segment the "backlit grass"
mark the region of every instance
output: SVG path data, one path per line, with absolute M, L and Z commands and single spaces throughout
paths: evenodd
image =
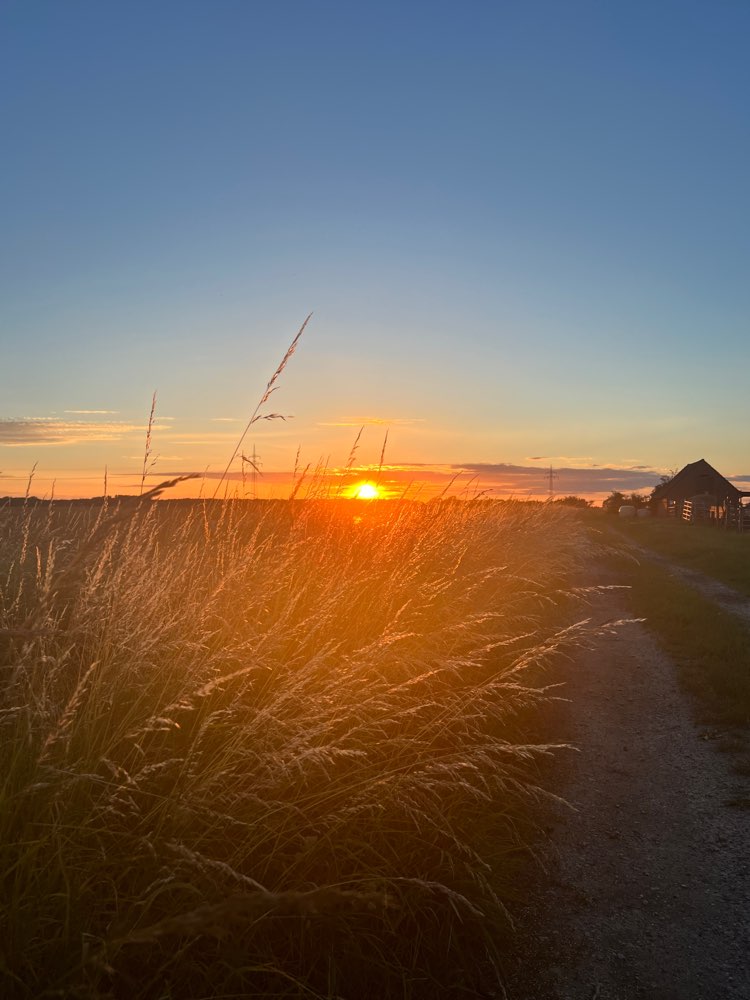
M 216 997 L 223 996 L 426 997 L 458 995 L 499 981 L 507 928 L 506 902 L 519 892 L 515 865 L 525 849 L 535 761 L 545 751 L 533 730 L 534 708 L 545 696 L 545 664 L 582 638 L 565 591 L 580 548 L 579 521 L 565 511 L 525 504 L 294 501 L 270 503 L 139 503 L 119 509 L 37 505 L 0 511 L 2 699 L 0 703 L 0 913 L 0 979 L 3 997 Z

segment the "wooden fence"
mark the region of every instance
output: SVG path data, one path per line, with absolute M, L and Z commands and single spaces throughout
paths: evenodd
M 706 507 L 689 500 L 683 500 L 680 515 L 683 520 L 690 523 L 698 523 L 711 524 L 740 532 L 750 531 L 750 503 L 726 501 L 718 506 Z M 674 516 L 678 516 L 679 504 L 675 504 L 674 512 L 668 510 Z

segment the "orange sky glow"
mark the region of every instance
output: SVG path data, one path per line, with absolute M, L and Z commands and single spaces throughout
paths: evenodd
M 307 470 L 262 472 L 254 477 L 250 471 L 229 471 L 219 491 L 219 497 L 252 499 L 321 498 L 362 497 L 361 487 L 371 483 L 380 499 L 406 499 L 426 501 L 442 495 L 470 499 L 480 496 L 499 499 L 543 500 L 573 494 L 598 503 L 613 490 L 650 492 L 651 484 L 642 485 L 643 477 L 629 470 L 589 470 L 583 469 L 553 470 L 553 493 L 549 491 L 549 469 L 541 467 L 478 468 L 405 464 L 377 466 L 358 465 L 347 468 L 312 466 Z M 26 491 L 40 498 L 76 499 L 103 495 L 105 491 L 104 473 L 97 476 L 82 470 L 59 470 L 58 474 L 36 469 L 33 474 L 15 477 L 4 475 L 0 481 L 0 494 L 23 496 Z M 213 497 L 221 473 L 210 472 L 179 483 L 162 494 L 165 499 Z M 137 495 L 141 490 L 141 472 L 107 471 L 106 495 Z M 143 489 L 147 490 L 166 480 L 185 474 L 176 468 L 148 472 Z M 590 476 L 591 471 L 598 471 L 601 485 Z M 655 473 L 649 473 L 648 480 L 656 482 Z

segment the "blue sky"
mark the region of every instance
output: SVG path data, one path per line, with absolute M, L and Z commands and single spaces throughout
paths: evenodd
M 750 7 L 734 2 L 533 3 L 353 2 L 4 2 L 0 6 L 0 76 L 2 133 L 0 247 L 0 492 L 18 492 L 33 463 L 41 492 L 55 479 L 57 493 L 98 492 L 105 464 L 123 492 L 137 482 L 152 391 L 158 389 L 155 473 L 223 467 L 268 378 L 309 310 L 315 315 L 273 401 L 295 420 L 273 422 L 254 435 L 268 473 L 291 469 L 298 445 L 305 461 L 344 465 L 359 425 L 367 423 L 357 460 L 377 463 L 386 425 L 391 463 L 413 470 L 497 465 L 666 470 L 703 456 L 728 476 L 750 473 L 744 427 L 750 296 L 748 203 Z

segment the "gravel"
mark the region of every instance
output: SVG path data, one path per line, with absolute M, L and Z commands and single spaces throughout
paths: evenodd
M 575 808 L 558 808 L 542 858 L 546 871 L 537 871 L 526 902 L 518 914 L 518 937 L 524 953 L 508 972 L 508 998 L 520 1000 L 750 1000 L 750 778 L 734 771 L 732 757 L 719 752 L 712 735 L 694 722 L 688 697 L 678 687 L 675 668 L 642 624 L 628 624 L 614 637 L 605 638 L 566 668 L 568 702 L 561 714 L 564 736 L 582 752 L 560 754 L 545 782 Z M 602 620 L 627 616 L 616 590 L 603 597 Z

